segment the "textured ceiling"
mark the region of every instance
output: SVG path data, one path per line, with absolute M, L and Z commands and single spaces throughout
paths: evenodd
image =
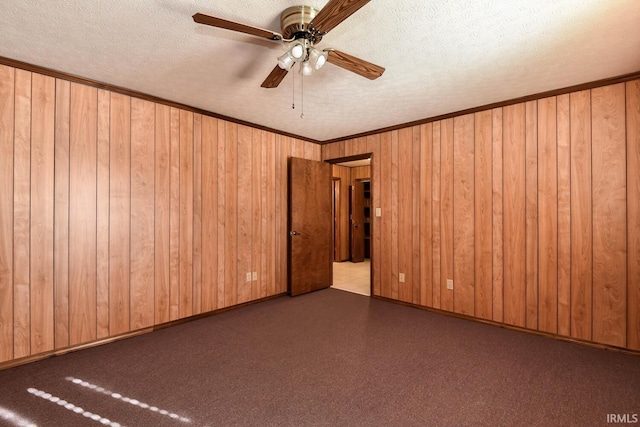
M 0 56 L 22 61 L 160 97 L 252 123 L 320 141 L 342 137 L 518 97 L 640 71 L 640 3 L 636 0 L 483 0 L 430 1 L 418 0 L 373 0 L 325 36 L 319 47 L 332 47 L 387 68 L 382 77 L 372 81 L 329 64 L 304 80 L 304 102 L 300 74 L 295 73 L 295 107 L 292 111 L 293 88 L 291 71 L 277 89 L 263 89 L 259 86 L 276 64 L 276 58 L 285 50 L 283 44 L 193 23 L 192 14 L 200 12 L 280 32 L 279 15 L 287 7 L 303 3 L 321 9 L 327 0 L 57 0 L 0 0 Z M 305 119 L 300 118 L 303 101 Z

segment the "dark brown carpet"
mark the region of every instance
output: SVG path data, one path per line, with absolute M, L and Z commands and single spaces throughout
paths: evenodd
M 333 426 L 540 425 L 607 425 L 607 414 L 640 414 L 640 357 L 596 349 L 432 313 L 337 290 L 330 289 L 295 298 L 283 297 L 118 342 L 0 371 L 0 425 L 26 425 L 26 421 L 45 426 L 123 425 L 134 426 L 222 426 L 235 425 L 294 426 L 317 425 Z

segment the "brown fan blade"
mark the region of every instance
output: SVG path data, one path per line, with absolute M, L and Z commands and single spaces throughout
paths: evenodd
M 193 15 L 194 22 L 198 23 L 248 34 L 272 40 L 282 40 L 282 35 L 272 31 L 235 22 L 226 20 L 201 13 L 197 13 Z
M 277 64 L 269 75 L 264 81 L 261 86 L 265 88 L 274 88 L 278 86 L 287 74 L 289 70 L 282 69 Z
M 321 33 L 325 34 L 342 22 L 370 1 L 371 0 L 330 0 L 318 13 L 312 20 L 309 26 L 312 27 Z
M 385 68 L 379 66 L 345 53 L 335 50 L 329 50 L 327 61 L 333 64 L 372 80 L 376 79 L 384 73 Z

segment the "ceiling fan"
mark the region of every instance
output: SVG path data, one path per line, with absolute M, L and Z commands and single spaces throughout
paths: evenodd
M 193 15 L 194 22 L 198 23 L 239 32 L 275 41 L 280 41 L 288 43 L 288 51 L 278 59 L 278 64 L 264 81 L 261 86 L 265 88 L 274 88 L 278 86 L 293 66 L 297 63 L 301 63 L 301 72 L 307 76 L 328 62 L 372 80 L 381 76 L 385 69 L 379 66 L 340 51 L 330 48 L 319 51 L 315 46 L 327 33 L 370 1 L 371 0 L 330 0 L 320 11 L 308 6 L 295 6 L 285 9 L 281 15 L 281 33 L 223 19 L 201 13 L 197 13 Z

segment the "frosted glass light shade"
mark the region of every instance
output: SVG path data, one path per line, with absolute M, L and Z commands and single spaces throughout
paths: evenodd
M 289 52 L 285 52 L 283 55 L 278 58 L 278 65 L 281 69 L 288 70 L 289 70 L 295 61 Z

